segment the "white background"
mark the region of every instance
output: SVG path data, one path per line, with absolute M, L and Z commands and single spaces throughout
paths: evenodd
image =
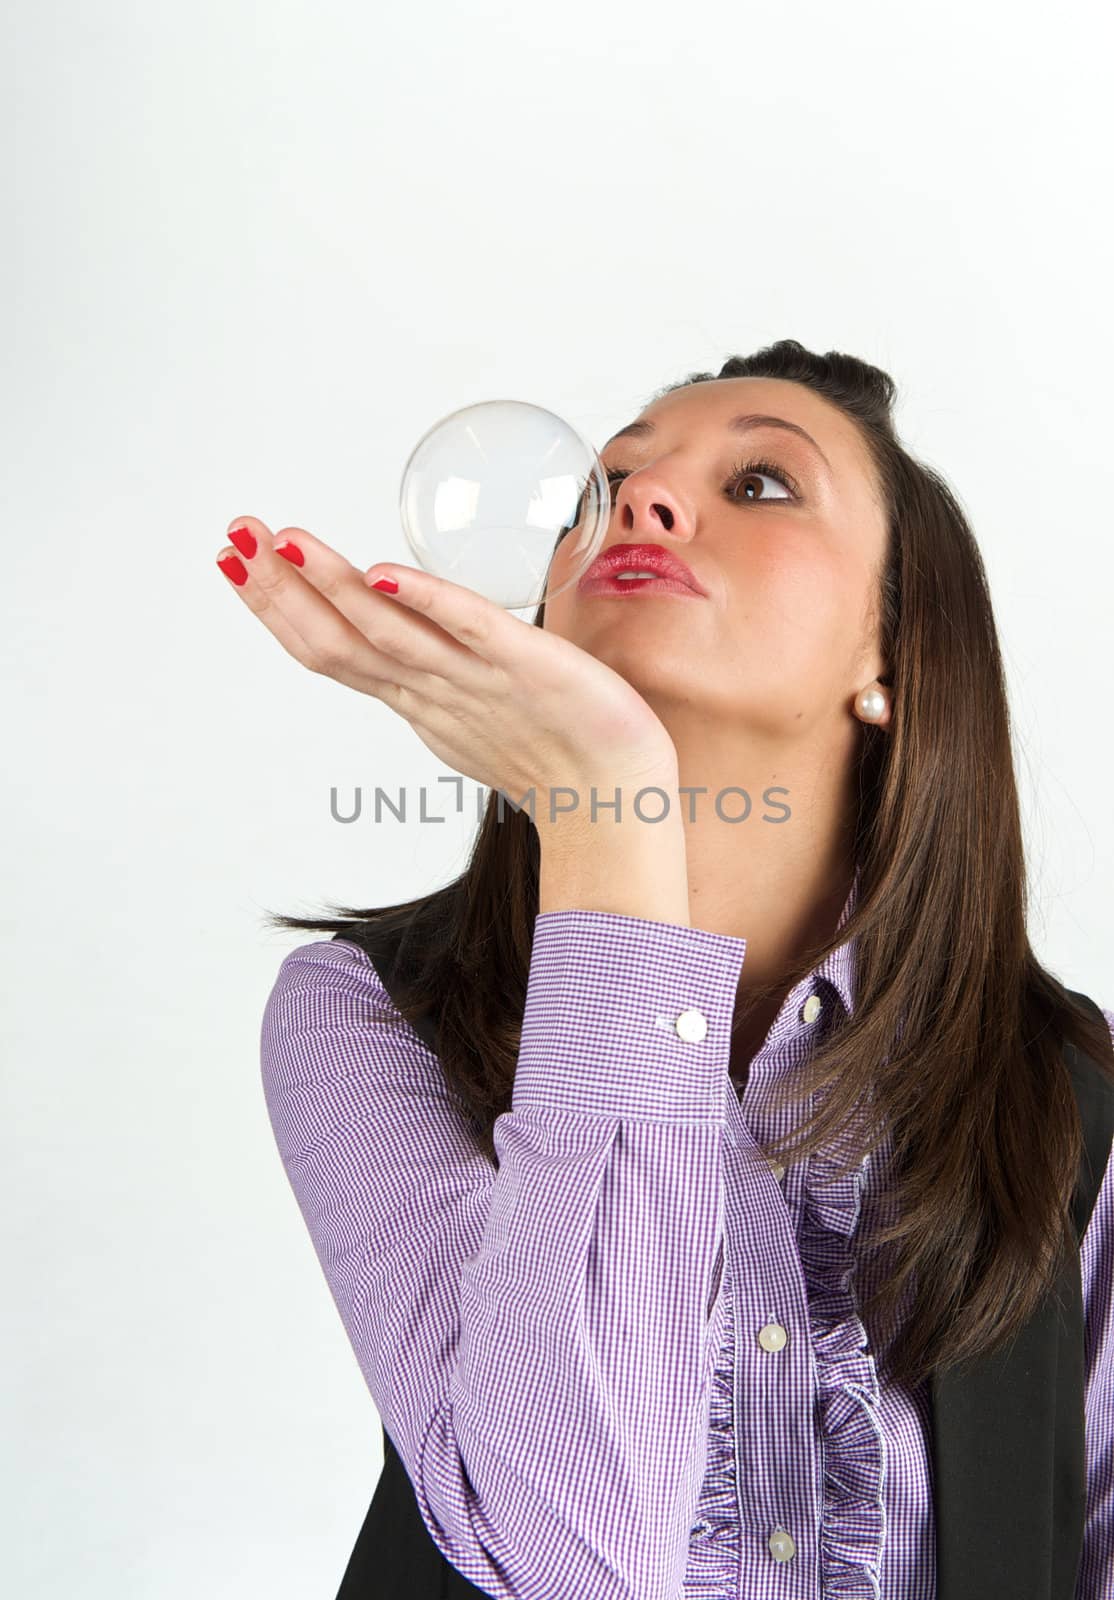
M 437 827 L 331 821 L 329 787 L 431 783 L 444 769 L 392 711 L 298 667 L 245 608 L 213 563 L 235 516 L 309 527 L 359 564 L 409 558 L 396 511 L 400 468 L 424 429 L 459 405 L 505 396 L 549 406 L 599 445 L 666 383 L 783 337 L 873 360 L 899 382 L 902 438 L 955 485 L 985 552 L 1010 679 L 1031 862 L 1036 950 L 1067 983 L 1114 1007 L 1111 796 L 1111 282 L 1109 61 L 1098 4 L 776 4 L 475 0 L 469 4 L 36 3 L 9 7 L 1 28 L 4 654 L 7 679 L 4 914 L 2 1563 L 14 1596 L 177 1600 L 333 1596 L 381 1470 L 379 1424 L 274 1149 L 257 1071 L 260 1016 L 283 953 L 303 939 L 262 930 L 263 910 L 388 903 L 439 886 L 465 864 L 472 814 Z

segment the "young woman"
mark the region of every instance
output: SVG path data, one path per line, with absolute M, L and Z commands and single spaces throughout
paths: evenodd
M 1003 1582 L 1012 1556 L 999 1528 L 953 1532 L 976 1481 L 938 1441 L 933 1383 L 1029 1337 L 1066 1261 L 1077 1274 L 1079 1383 L 1064 1412 L 1076 1435 L 1010 1451 L 1008 1429 L 1050 1397 L 1019 1389 L 970 1444 L 986 1475 L 1031 1471 L 1049 1490 L 1048 1569 L 978 1591 L 983 1597 L 1114 1594 L 1114 1163 L 1099 1162 L 1081 1244 L 1069 1208 L 1086 1153 L 1081 1119 L 1114 1102 L 1114 1015 L 1065 987 L 1033 954 L 1026 932 L 1026 876 L 1003 671 L 982 560 L 954 493 L 896 438 L 891 378 L 856 358 L 784 341 L 665 389 L 602 450 L 615 501 L 602 566 L 540 607 L 533 627 L 459 586 L 387 561 L 361 572 L 307 531 L 238 518 L 221 564 L 247 605 L 296 660 L 394 709 L 446 765 L 493 790 L 467 871 L 443 889 L 402 906 L 271 921 L 324 934 L 283 959 L 263 1020 L 261 1073 L 285 1170 L 429 1544 L 472 1594 L 593 1600 L 761 1596 L 943 1600 L 989 1557 Z M 1081 1474 L 1071 1517 L 1056 1448 Z M 372 1575 L 361 1594 L 418 1593 Z

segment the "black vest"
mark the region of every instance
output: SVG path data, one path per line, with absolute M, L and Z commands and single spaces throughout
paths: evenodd
M 930 1378 L 932 1405 L 931 1463 L 935 1514 L 938 1600 L 1074 1600 L 1083 1539 L 1086 1494 L 1082 1283 L 1078 1250 L 1068 1258 L 1056 1286 L 1010 1346 L 1003 1351 Z M 388 1434 L 382 1429 L 384 1466 L 336 1597 L 343 1600 L 491 1600 L 447 1561 L 424 1526 L 410 1478 Z M 1114 1138 L 1114 1083 L 1091 1058 L 1066 1042 L 1064 1047 L 1081 1117 L 1084 1147 L 1072 1208 L 1076 1238 L 1083 1239 Z M 370 957 L 387 992 L 396 999 L 406 969 L 404 929 L 392 921 L 356 925 L 335 937 L 359 944 Z M 434 1019 L 428 1009 L 410 1025 L 436 1055 Z M 1068 990 L 1076 1002 L 1105 1020 L 1092 999 Z

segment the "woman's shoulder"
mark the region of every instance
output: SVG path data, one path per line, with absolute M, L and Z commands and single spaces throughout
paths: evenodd
M 376 978 L 375 969 L 367 953 L 358 940 L 340 934 L 317 937 L 294 947 L 281 958 L 278 971 L 281 976 L 287 968 L 297 968 L 307 973 L 326 973 L 330 970 L 366 972 L 371 978 Z
M 389 996 L 371 959 L 358 942 L 341 937 L 312 939 L 291 949 L 280 959 L 269 1001 L 305 996 L 305 1003 L 325 1007 L 359 998 L 390 1006 Z
M 399 1010 L 366 951 L 349 939 L 325 937 L 311 940 L 288 951 L 282 957 L 264 1007 L 261 1025 L 261 1049 L 264 1078 L 270 1080 L 314 1067 L 318 1072 L 329 1070 L 341 1074 L 358 1060 L 363 1070 L 373 1064 L 391 1068 L 392 1077 L 418 1067 L 424 1084 L 429 1053 L 424 1043 Z

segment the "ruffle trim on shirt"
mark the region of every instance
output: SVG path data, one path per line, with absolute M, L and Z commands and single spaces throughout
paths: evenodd
M 823 1500 L 820 1542 L 821 1590 L 827 1600 L 880 1600 L 880 1571 L 886 1531 L 886 1515 L 882 1497 L 887 1453 L 878 1414 L 879 1382 L 864 1323 L 860 1320 L 850 1280 L 854 1265 L 851 1245 L 861 1209 L 863 1168 L 837 1178 L 838 1151 L 815 1153 L 808 1159 L 799 1243 L 800 1256 L 808 1289 L 810 1326 L 819 1382 L 823 1456 Z
M 691 1535 L 684 1591 L 685 1600 L 718 1600 L 737 1592 L 741 1550 L 736 1475 L 733 1392 L 735 1360 L 733 1293 L 728 1256 L 725 1250 L 723 1294 L 723 1334 L 712 1379 L 706 1469 Z

